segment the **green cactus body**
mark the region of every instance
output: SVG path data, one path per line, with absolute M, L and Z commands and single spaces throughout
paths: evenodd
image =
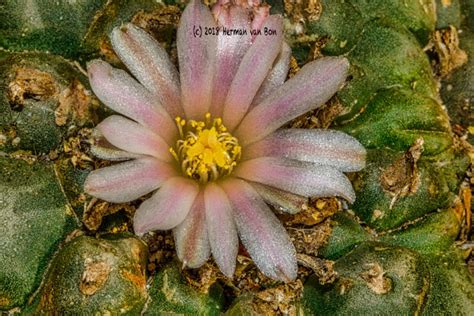
M 0 9 L 0 46 L 8 49 L 20 51 L 25 50 L 40 50 L 47 51 L 70 58 L 81 58 L 84 53 L 97 53 L 113 26 L 119 25 L 121 22 L 129 20 L 141 10 L 150 10 L 158 7 L 155 1 L 145 0 L 131 2 L 118 0 L 114 1 L 94 0 L 66 1 L 44 1 L 36 0 L 26 1 L 16 0 L 6 2 Z
M 322 285 L 313 277 L 306 283 L 301 310 L 308 314 L 366 315 L 413 314 L 433 315 L 446 314 L 469 315 L 473 308 L 473 278 L 464 267 L 465 254 L 453 245 L 461 226 L 460 215 L 453 208 L 449 208 L 458 192 L 460 182 L 470 162 L 465 152 L 453 140 L 448 116 L 442 107 L 430 66 L 420 44 L 426 43 L 428 34 L 434 30 L 434 20 L 413 18 L 411 22 L 403 18 L 394 24 L 378 7 L 364 14 L 361 0 L 327 4 L 330 9 L 309 27 L 319 35 L 330 36 L 324 52 L 330 54 L 347 53 L 352 63 L 353 79 L 338 95 L 345 109 L 337 121 L 341 129 L 356 136 L 368 149 L 368 165 L 355 180 L 358 196 L 353 208 L 356 214 L 370 228 L 362 229 L 356 219 L 343 215 L 334 217 L 333 231 L 327 243 L 319 252 L 324 258 L 336 259 L 335 270 L 341 274 L 333 285 Z M 390 258 L 390 267 L 384 266 L 384 275 L 394 274 L 393 267 L 400 263 L 408 269 L 413 268 L 410 273 L 395 272 L 392 282 L 393 288 L 385 293 L 374 293 L 364 277 L 363 265 L 376 260 L 378 246 L 389 250 L 381 258 Z M 459 2 L 455 1 L 444 7 L 438 2 L 438 26 L 459 25 Z M 329 13 L 347 12 L 351 6 L 356 8 L 356 20 L 347 19 L 348 23 L 336 23 Z M 457 100 L 470 91 L 461 80 L 453 94 L 447 93 L 448 97 Z M 412 9 L 410 15 L 428 17 L 425 5 Z M 397 304 L 393 300 L 402 287 L 409 296 Z M 468 63 L 458 75 L 465 77 L 470 75 Z M 408 12 L 392 8 L 393 18 Z M 340 44 L 351 32 L 355 35 L 344 44 Z M 423 141 L 422 148 L 418 147 L 420 137 Z M 391 6 L 402 1 L 389 1 Z M 375 244 L 373 240 L 384 244 Z
M 211 287 L 208 294 L 201 293 L 184 282 L 176 262 L 161 269 L 158 274 L 153 277 L 151 286 L 149 292 L 150 300 L 143 315 L 167 315 L 171 314 L 200 315 L 220 315 L 223 302 L 222 289 L 218 286 Z
M 68 243 L 58 253 L 52 262 L 43 284 L 33 305 L 27 308 L 24 314 L 77 314 L 81 315 L 94 314 L 105 314 L 114 315 L 121 314 L 138 315 L 143 308 L 147 298 L 145 267 L 147 255 L 147 249 L 144 243 L 133 236 L 114 236 L 110 239 L 99 239 L 83 236 L 79 237 Z
M 0 156 L 0 218 L 3 223 L 0 227 L 1 241 L 0 261 L 4 263 L 0 268 L 0 310 L 5 310 L 24 304 L 31 293 L 37 288 L 41 281 L 41 277 L 49 263 L 50 259 L 66 236 L 76 227 L 77 223 L 72 210 L 69 206 L 55 175 L 53 164 L 36 161 L 32 163 Z
M 395 247 L 380 243 L 364 243 L 336 262 L 335 269 L 338 273 L 338 280 L 329 286 L 321 286 L 315 279 L 309 278 L 302 302 L 304 311 L 309 315 L 322 315 L 326 314 L 339 315 L 411 315 L 420 313 L 427 295 L 430 285 L 430 274 L 426 265 L 417 253 L 401 247 Z

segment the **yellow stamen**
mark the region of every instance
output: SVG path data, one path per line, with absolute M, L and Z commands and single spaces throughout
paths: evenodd
M 222 123 L 222 118 L 216 118 L 211 121 L 211 114 L 206 112 L 205 121 L 199 121 L 191 120 L 187 122 L 178 116 L 175 120 L 181 137 L 177 142 L 175 148 L 171 147 L 170 152 L 176 160 L 180 163 L 183 173 L 187 176 L 203 183 L 215 180 L 222 176 L 230 174 L 240 158 L 241 154 L 241 148 L 238 143 L 238 140 L 230 134 Z

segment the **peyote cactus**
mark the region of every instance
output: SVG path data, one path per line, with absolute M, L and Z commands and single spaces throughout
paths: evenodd
M 322 107 L 292 120 L 285 128 L 333 128 L 355 137 L 367 150 L 367 168 L 349 175 L 357 197 L 352 205 L 339 198 L 275 199 L 276 191 L 265 191 L 279 220 L 286 229 L 295 248 L 298 271 L 295 281 L 279 282 L 265 276 L 256 267 L 244 246 L 239 246 L 233 279 L 224 275 L 212 258 L 197 269 L 184 268 L 177 258 L 173 237 L 169 231 L 149 233 L 139 237 L 133 235 L 133 214 L 150 195 L 131 202 L 114 204 L 85 194 L 84 183 L 91 171 L 110 166 L 111 162 L 95 157 L 97 141 L 102 141 L 94 127 L 114 113 L 96 98 L 86 73 L 86 63 L 99 57 L 117 68 L 126 69 L 113 50 L 109 37 L 115 27 L 132 23 L 157 39 L 177 67 L 176 31 L 182 13 L 189 1 L 113 1 L 92 0 L 70 1 L 11 1 L 0 5 L 0 209 L 1 224 L 0 310 L 27 315 L 50 314 L 103 314 L 154 315 L 171 313 L 208 315 L 285 314 L 383 315 L 387 314 L 470 315 L 474 312 L 474 289 L 470 192 L 473 150 L 468 141 L 474 140 L 472 99 L 474 7 L 469 0 L 434 1 L 368 0 L 268 1 L 270 13 L 283 15 L 286 41 L 292 49 L 288 78 L 293 78 L 308 63 L 323 56 L 344 56 L 350 62 L 349 75 L 344 87 Z M 231 1 L 252 6 L 260 1 Z M 281 206 L 289 206 L 292 214 L 281 212 Z M 203 1 L 211 7 L 216 1 Z

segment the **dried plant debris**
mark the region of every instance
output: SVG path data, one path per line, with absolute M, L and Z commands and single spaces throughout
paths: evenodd
M 323 9 L 320 0 L 296 0 L 298 1 L 290 0 L 284 0 L 285 11 L 289 16 L 293 23 L 298 22 L 304 23 L 304 21 L 314 21 L 318 20 L 320 16 Z
M 436 62 L 433 68 L 436 73 L 441 77 L 445 77 L 455 69 L 467 62 L 468 57 L 465 51 L 462 50 L 459 46 L 458 30 L 452 25 L 448 28 L 434 31 L 430 44 L 426 50 L 434 55 Z
M 31 68 L 23 67 L 17 67 L 12 73 L 12 77 L 8 86 L 7 95 L 11 106 L 13 110 L 21 111 L 24 105 L 26 99 L 44 100 L 55 96 L 58 94 L 59 90 L 54 78 L 50 73 Z
M 113 64 L 120 64 L 120 60 L 117 55 L 116 55 L 108 38 L 104 37 L 100 39 L 99 43 L 99 47 L 100 55 L 102 56 Z
M 216 264 L 209 261 L 200 268 L 195 270 L 191 269 L 183 269 L 183 275 L 187 282 L 202 293 L 208 293 L 211 286 L 215 284 L 218 279 L 223 280 L 226 278 L 220 271 Z
M 291 55 L 289 69 L 288 78 L 291 78 L 295 76 L 296 74 L 300 69 L 300 68 L 298 64 L 296 59 L 292 56 Z
M 255 278 L 246 278 L 224 283 L 224 288 L 228 295 L 238 298 L 233 300 L 233 305 L 228 309 L 229 315 L 296 315 L 297 311 L 297 302 L 301 296 L 303 288 L 303 280 L 298 279 L 293 282 L 282 284 L 276 284 L 256 271 Z
M 468 270 L 470 274 L 474 276 L 474 256 L 472 255 L 471 255 L 467 263 Z
M 133 17 L 132 22 L 144 29 L 160 42 L 167 51 L 170 56 L 171 61 L 175 64 L 177 64 L 177 52 L 176 47 L 174 44 L 176 37 L 176 29 L 178 24 L 181 10 L 178 6 L 168 5 L 151 12 L 140 12 Z
M 472 219 L 472 211 L 474 208 L 474 201 L 472 198 L 472 193 L 474 189 L 474 147 L 464 140 L 463 144 L 470 156 L 471 164 L 466 173 L 466 176 L 463 182 L 460 186 L 459 197 L 453 207 L 456 211 L 461 223 L 461 229 L 457 239 L 460 244 L 461 249 L 466 250 L 468 272 L 474 276 L 474 223 Z
M 461 226 L 461 230 L 458 237 L 458 240 L 466 242 L 472 229 L 472 191 L 470 186 L 465 182 L 461 184 L 459 195 L 459 198 L 456 198 L 453 207 L 460 220 Z
M 280 214 L 279 217 L 284 221 L 286 226 L 304 225 L 308 226 L 315 225 L 322 222 L 333 215 L 338 211 L 342 209 L 341 203 L 339 199 L 332 197 L 334 198 L 319 198 L 311 200 L 308 205 L 303 208 L 300 212 L 293 215 L 287 214 Z
M 337 277 L 337 273 L 334 269 L 334 261 L 327 260 L 319 258 L 312 256 L 301 254 L 297 254 L 297 258 L 299 265 L 303 266 L 312 270 L 312 271 L 318 279 L 320 284 L 324 284 L 333 283 Z
M 380 295 L 388 293 L 392 287 L 392 281 L 389 277 L 385 276 L 385 272 L 384 272 L 382 267 L 379 263 L 375 262 L 376 263 L 367 264 L 366 267 L 368 269 L 361 273 L 360 276 L 366 283 L 369 288 L 375 293 Z
M 233 279 L 226 278 L 219 270 L 217 266 L 212 262 L 208 262 L 202 267 L 198 269 L 184 269 L 182 273 L 188 284 L 199 290 L 202 293 L 207 293 L 212 285 L 218 282 L 224 289 L 224 293 L 229 299 L 230 303 L 237 297 L 239 302 L 244 296 L 248 298 L 245 308 L 246 312 L 257 315 L 296 315 L 296 302 L 301 294 L 304 281 L 300 278 L 292 282 L 283 284 L 278 283 L 263 275 L 256 267 L 247 255 L 239 255 L 237 258 L 237 265 L 236 272 Z M 308 276 L 308 270 L 304 270 L 300 275 Z
M 284 284 L 268 289 L 256 293 L 255 298 L 253 301 L 253 309 L 257 315 L 297 315 L 296 302 L 300 297 L 303 287 L 303 283 L 299 280 L 288 284 Z
M 399 198 L 416 192 L 420 184 L 420 175 L 417 167 L 417 163 L 423 151 L 423 145 L 424 141 L 423 138 L 419 138 L 403 155 L 384 170 L 383 171 L 380 177 L 381 184 L 384 190 L 393 196 L 390 206 L 390 210 Z
M 96 199 L 92 199 L 85 211 L 83 215 L 83 223 L 89 230 L 94 231 L 98 230 L 102 223 L 105 216 L 111 215 L 116 213 L 120 211 L 125 211 L 126 213 L 132 215 L 135 211 L 135 206 L 128 204 L 112 204 L 104 201 L 100 201 L 100 202 Z M 115 232 L 117 232 L 122 229 L 117 228 Z
M 9 144 L 10 144 L 14 147 L 17 147 L 21 140 L 17 135 L 17 132 L 15 128 L 11 126 L 6 126 L 1 129 L 0 130 L 0 148 Z
M 58 126 L 64 126 L 68 120 L 74 121 L 77 125 L 82 126 L 87 123 L 88 123 L 98 120 L 95 118 L 91 117 L 92 113 L 92 105 L 93 105 L 90 91 L 86 89 L 78 80 L 73 80 L 70 85 L 59 94 L 59 104 L 55 111 L 55 121 Z
M 85 295 L 92 295 L 102 288 L 106 281 L 108 277 L 111 270 L 111 266 L 107 262 L 102 260 L 98 261 L 88 257 L 84 261 L 84 271 L 82 275 L 81 280 L 79 287 L 81 292 Z
M 62 151 L 66 159 L 70 161 L 74 167 L 78 167 L 82 169 L 90 169 L 94 166 L 95 167 L 99 167 L 96 165 L 102 165 L 104 162 L 95 162 L 93 158 L 89 155 L 90 143 L 90 136 L 93 130 L 88 128 L 83 128 L 74 136 L 69 137 L 63 144 Z
M 311 227 L 302 228 L 300 227 L 295 228 L 293 227 L 287 228 L 291 239 L 295 246 L 297 253 L 312 255 L 316 255 L 321 247 L 325 245 L 332 231 L 331 224 L 331 220 L 326 220 L 321 224 Z
M 324 105 L 315 110 L 309 112 L 304 114 L 290 122 L 289 127 L 294 128 L 310 128 L 308 129 L 316 128 L 325 129 L 329 128 L 336 118 L 343 112 L 344 108 L 340 101 L 337 97 L 333 97 Z
M 146 243 L 147 243 L 149 251 L 149 255 L 147 269 L 150 274 L 154 275 L 159 268 L 172 261 L 175 256 L 175 252 L 174 241 L 173 237 L 170 231 L 158 231 L 158 232 L 146 234 L 143 238 Z
M 174 33 L 179 21 L 179 15 L 181 11 L 179 7 L 171 5 L 169 5 L 158 9 L 151 12 L 144 12 L 142 11 L 138 13 L 133 17 L 132 22 L 137 25 L 144 29 L 148 32 L 152 34 L 159 40 L 165 37 L 161 35 L 164 30 L 169 28 L 169 32 Z

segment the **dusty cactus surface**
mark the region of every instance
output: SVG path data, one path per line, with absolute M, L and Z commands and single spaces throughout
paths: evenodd
M 147 256 L 147 248 L 145 244 L 133 236 L 124 235 L 116 237 L 98 239 L 86 236 L 81 236 L 66 244 L 59 252 L 52 261 L 48 272 L 37 296 L 35 304 L 24 311 L 25 314 L 87 314 L 91 311 L 100 314 L 139 314 L 143 307 L 147 298 L 145 269 Z
M 93 156 L 90 150 L 94 126 L 112 113 L 93 94 L 84 70 L 86 61 L 99 57 L 118 67 L 124 68 L 113 51 L 108 37 L 113 27 L 131 21 L 158 39 L 176 64 L 176 31 L 179 19 L 187 1 L 121 1 L 117 0 L 33 1 L 6 1 L 0 8 L 0 236 L 0 311 L 29 315 L 69 314 L 154 315 L 167 314 L 224 315 L 261 314 L 309 315 L 327 314 L 336 315 L 471 315 L 474 310 L 474 268 L 471 202 L 474 119 L 472 100 L 474 96 L 474 6 L 470 0 L 433 1 L 363 0 L 268 1 L 273 12 L 284 15 L 286 40 L 293 50 L 289 77 L 295 75 L 302 66 L 319 57 L 344 55 L 350 61 L 350 75 L 343 89 L 324 106 L 293 120 L 289 127 L 339 129 L 357 138 L 368 151 L 366 169 L 350 175 L 357 197 L 351 206 L 336 198 L 316 198 L 296 215 L 278 214 L 296 248 L 299 267 L 297 280 L 287 283 L 271 280 L 258 271 L 245 249 L 240 246 L 235 276 L 232 280 L 221 273 L 212 259 L 199 269 L 183 269 L 176 257 L 173 237 L 167 232 L 151 233 L 139 238 L 131 234 L 133 214 L 143 199 L 129 203 L 113 204 L 90 197 L 83 192 L 84 180 L 90 171 L 111 164 Z

